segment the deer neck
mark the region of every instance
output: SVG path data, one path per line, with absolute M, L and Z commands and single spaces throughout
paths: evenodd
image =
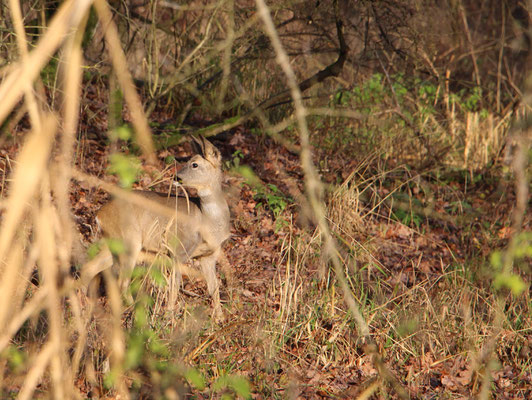
M 221 187 L 206 187 L 198 190 L 198 194 L 200 201 L 202 212 L 204 215 L 211 219 L 224 219 L 228 214 L 228 208 L 227 203 L 223 194 Z
M 200 204 L 202 217 L 204 223 L 202 236 L 204 241 L 215 247 L 220 245 L 223 241 L 229 237 L 230 233 L 229 218 L 230 220 L 229 209 L 220 186 L 219 188 L 204 188 L 198 191 L 198 195 L 200 200 Z

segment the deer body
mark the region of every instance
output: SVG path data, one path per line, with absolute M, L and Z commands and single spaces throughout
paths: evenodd
M 228 206 L 221 188 L 222 175 L 221 168 L 221 157 L 219 151 L 204 138 L 195 139 L 200 153 L 192 158 L 177 175 L 183 186 L 197 189 L 198 196 L 194 198 L 181 197 L 146 191 L 133 191 L 148 202 L 162 206 L 163 210 L 150 208 L 122 199 L 114 199 L 102 207 L 97 216 L 97 220 L 105 237 L 119 239 L 125 244 L 125 251 L 118 256 L 118 264 L 114 265 L 115 272 L 119 277 L 119 283 L 123 291 L 127 288 L 130 277 L 142 250 L 149 252 L 167 252 L 179 263 L 184 263 L 192 259 L 198 260 L 207 283 L 209 293 L 212 297 L 216 313 L 220 314 L 219 284 L 216 276 L 215 265 L 221 251 L 221 245 L 230 236 L 230 218 Z M 179 268 L 175 268 L 178 283 L 182 282 Z

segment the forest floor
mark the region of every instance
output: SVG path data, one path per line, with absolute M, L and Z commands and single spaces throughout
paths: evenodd
M 478 176 L 454 171 L 443 177 L 396 169 L 377 179 L 368 178 L 372 168 L 359 166 L 365 161 L 316 150 L 315 160 L 327 160 L 326 165 L 317 162 L 324 183 L 329 222 L 339 242 L 338 250 L 344 263 L 349 285 L 376 344 L 379 357 L 371 353 L 345 303 L 344 294 L 320 252 L 321 238 L 298 203 L 303 193 L 303 176 L 298 157 L 267 137 L 255 135 L 243 129 L 213 143 L 221 149 L 228 166 L 248 165 L 262 182 L 261 186 L 247 184 L 240 175 L 228 172 L 225 184 L 232 216 L 232 236 L 223 247 L 234 276 L 223 276 L 222 295 L 226 320 L 217 324 L 208 319 L 209 301 L 203 281 L 186 279 L 178 309 L 153 311 L 153 327 L 179 362 L 200 372 L 206 384 L 188 387 L 190 398 L 210 398 L 226 392 L 240 393 L 237 380 L 216 386 L 221 377 L 246 377 L 252 398 L 367 398 L 397 398 L 401 386 L 414 398 L 469 398 L 481 392 L 486 384 L 496 399 L 523 399 L 532 397 L 530 292 L 520 299 L 507 292 L 503 297 L 507 319 L 498 329 L 495 296 L 491 286 L 493 273 L 489 258 L 495 250 L 504 248 L 512 234 L 512 214 L 515 203 L 514 184 L 501 173 Z M 88 243 L 96 239 L 94 214 L 109 197 L 103 190 L 75 180 L 71 194 L 73 212 L 79 228 Z M 144 167 L 137 188 L 167 191 L 182 159 L 191 155 L 188 145 L 158 151 L 159 165 Z M 77 167 L 88 174 L 116 183 L 116 178 L 106 175 L 108 145 L 94 138 L 79 140 Z M 141 367 L 130 381 L 144 381 L 138 398 L 148 398 L 154 378 Z M 114 393 L 88 386 L 86 378 L 79 377 L 79 390 L 88 396 L 97 392 L 104 398 L 114 398 Z M 3 146 L 1 157 L 16 157 L 16 146 Z M 525 215 L 524 229 L 530 231 L 532 220 L 530 213 Z M 391 199 L 410 205 L 409 211 L 393 205 Z M 126 314 L 124 323 L 130 327 L 132 314 Z M 178 163 L 164 163 L 172 154 Z

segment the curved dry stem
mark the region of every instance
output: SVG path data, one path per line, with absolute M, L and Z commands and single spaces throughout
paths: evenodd
M 107 269 L 102 272 L 108 289 L 108 293 L 109 305 L 111 309 L 111 320 L 110 345 L 110 351 L 111 371 L 116 380 L 114 384 L 120 396 L 125 399 L 129 399 L 129 392 L 123 376 L 124 370 L 125 348 L 125 338 L 122 329 L 122 304 L 119 287 L 117 281 L 110 270 Z
M 28 52 L 25 31 L 19 1 L 15 0 L 10 0 L 10 7 L 18 45 L 20 53 L 20 59 L 23 64 L 28 62 Z M 29 114 L 32 125 L 38 130 L 40 129 L 40 115 L 36 99 L 32 89 L 31 81 L 25 81 L 24 91 Z
M 223 110 L 223 105 L 225 97 L 227 92 L 229 76 L 231 71 L 231 60 L 233 44 L 235 38 L 234 23 L 235 25 L 234 16 L 234 0 L 228 0 L 229 8 L 228 15 L 229 23 L 227 27 L 227 32 L 224 47 L 222 62 L 223 71 L 219 94 L 218 95 L 216 107 L 218 113 L 221 113 Z
M 7 212 L 4 217 L 2 229 L 0 235 L 0 260 L 4 259 L 6 252 L 9 248 L 18 229 L 20 221 L 23 215 L 31 198 L 36 192 L 39 183 L 45 171 L 57 125 L 55 118 L 51 115 L 47 115 L 43 121 L 42 129 L 33 131 L 27 141 L 20 153 L 18 159 L 18 164 L 13 175 L 10 195 L 7 201 Z
M 124 93 L 124 97 L 129 107 L 133 125 L 137 136 L 138 143 L 149 162 L 155 162 L 154 153 L 154 148 L 152 140 L 151 133 L 145 113 L 128 68 L 128 63 L 121 46 L 120 40 L 116 26 L 112 20 L 112 15 L 105 0 L 95 0 L 94 5 L 104 28 L 104 33 L 107 44 L 109 48 L 109 55 L 112 61 L 114 69 L 120 85 Z
M 41 350 L 39 354 L 36 358 L 24 381 L 24 383 L 18 395 L 18 399 L 22 400 L 31 399 L 34 391 L 39 381 L 51 359 L 56 351 L 55 343 L 53 341 L 49 341 Z
M 5 78 L 0 86 L 0 97 L 2 101 L 0 104 L 0 124 L 4 121 L 20 98 L 27 86 L 26 82 L 33 82 L 39 74 L 39 73 L 66 38 L 68 32 L 72 27 L 77 26 L 86 13 L 91 3 L 91 0 L 71 0 L 64 3 L 56 13 L 46 33 L 39 41 L 36 47 L 28 56 L 25 62 L 21 61 L 12 66 L 10 74 Z
M 38 261 L 40 273 L 42 274 L 43 284 L 47 289 L 48 294 L 46 298 L 49 326 L 49 342 L 54 350 L 50 362 L 53 394 L 55 398 L 60 399 L 64 398 L 69 388 L 73 387 L 73 382 L 70 375 L 66 369 L 66 354 L 64 346 L 64 332 L 62 328 L 63 312 L 57 283 L 59 278 L 59 270 L 57 260 L 57 244 L 54 229 L 55 211 L 51 203 L 51 194 L 49 184 L 49 176 L 45 175 L 41 184 L 41 207 L 35 210 L 34 223 L 36 234 L 35 244 L 39 250 L 39 257 Z

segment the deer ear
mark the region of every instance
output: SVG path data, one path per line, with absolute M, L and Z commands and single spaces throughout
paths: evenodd
M 190 135 L 191 139 L 192 139 L 191 143 L 194 151 L 199 154 L 203 156 L 205 156 L 205 140 L 202 136 L 198 137 Z
M 191 135 L 191 143 L 195 152 L 199 154 L 207 160 L 217 167 L 221 167 L 222 160 L 220 151 L 206 139 L 202 136 L 197 137 Z
M 219 150 L 206 139 L 202 137 L 201 138 L 203 142 L 203 157 L 217 167 L 220 167 L 222 159 L 221 158 L 221 154 Z

